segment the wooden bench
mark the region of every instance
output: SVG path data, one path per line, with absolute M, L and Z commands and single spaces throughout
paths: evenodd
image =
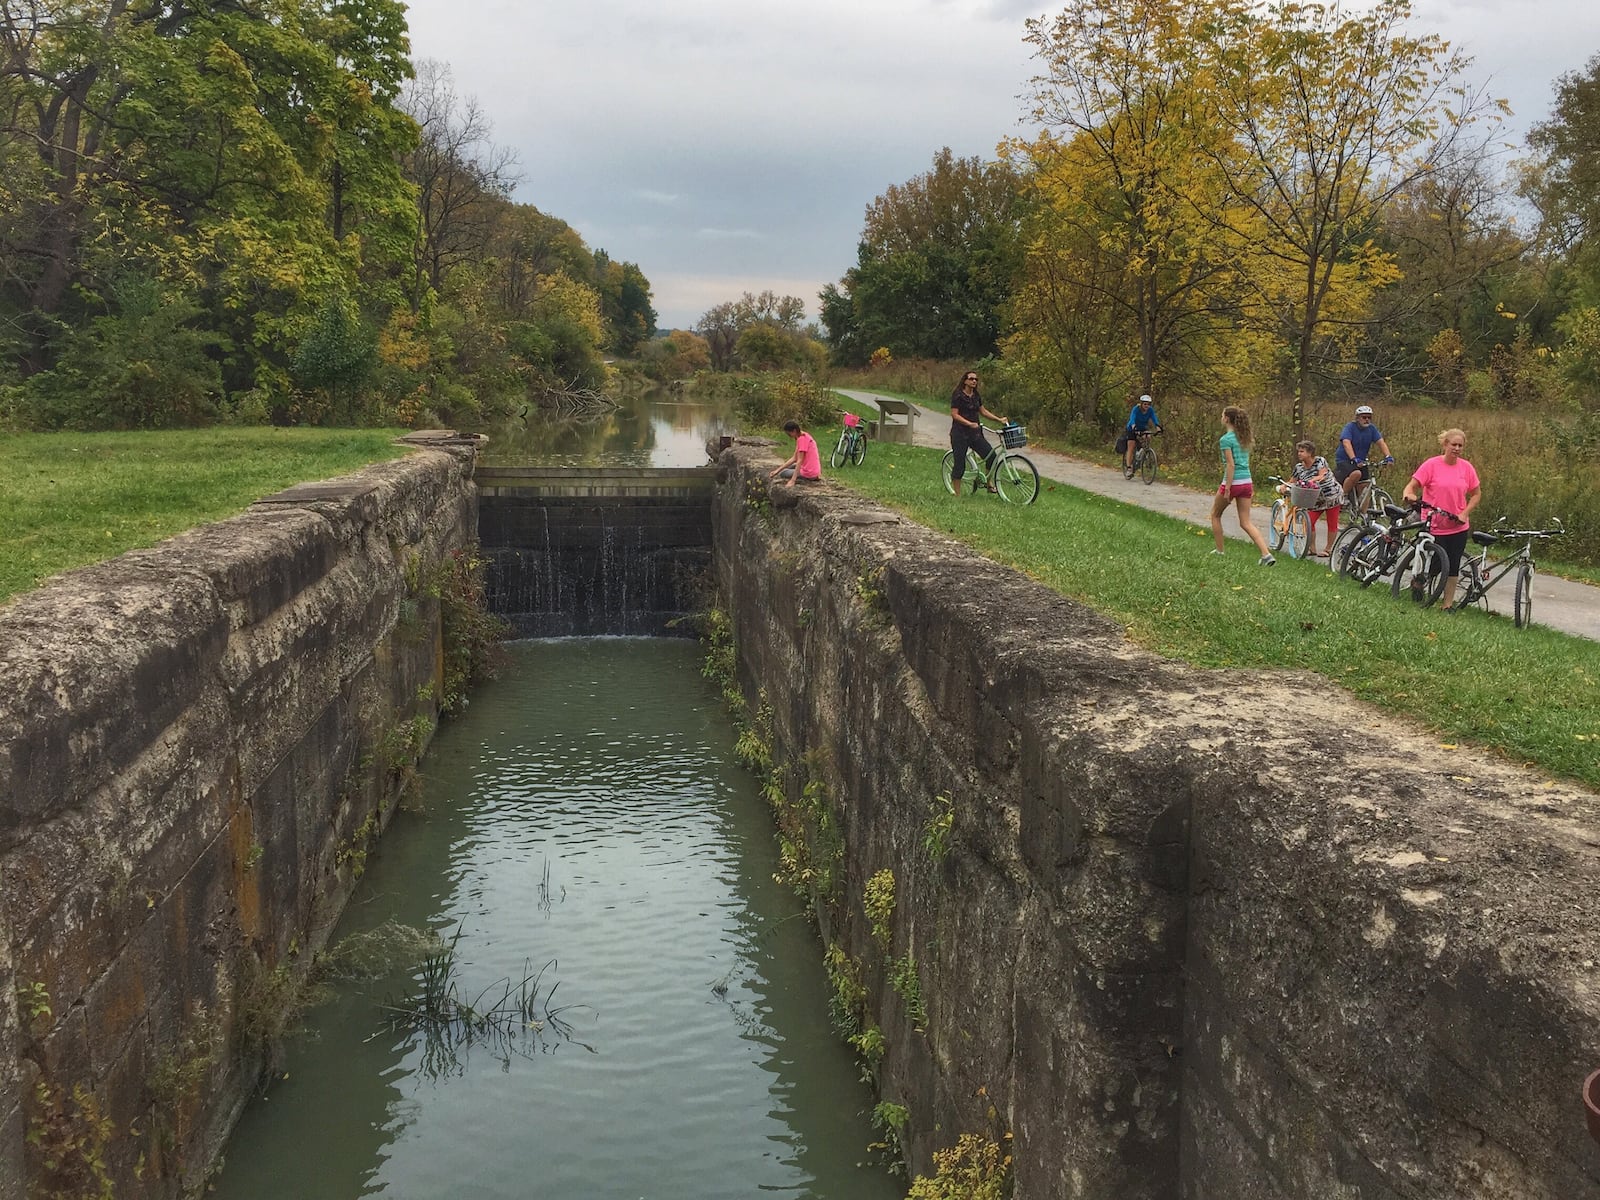
M 913 444 L 914 423 L 916 416 L 916 407 L 908 402 L 889 398 L 877 398 L 876 402 L 880 412 L 880 419 L 874 423 L 874 436 L 880 441 Z

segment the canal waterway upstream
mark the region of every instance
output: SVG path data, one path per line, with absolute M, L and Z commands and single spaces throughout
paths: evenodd
M 872 1098 L 851 1055 L 830 1028 L 819 946 L 792 893 L 772 879 L 777 864 L 772 825 L 753 778 L 733 758 L 735 733 L 712 686 L 700 676 L 698 646 L 675 639 L 590 639 L 513 643 L 502 675 L 476 691 L 467 712 L 443 726 L 424 762 L 423 812 L 400 812 L 373 853 L 335 941 L 396 921 L 457 939 L 450 978 L 459 997 L 493 1003 L 505 986 L 538 971 L 536 1023 L 464 1044 L 458 1027 L 397 1028 L 385 1008 L 413 1006 L 424 989 L 415 964 L 374 981 L 341 985 L 336 998 L 309 1013 L 307 1035 L 293 1038 L 265 1096 L 251 1104 L 232 1138 L 213 1194 L 221 1200 L 350 1200 L 359 1196 L 467 1200 L 746 1200 L 761 1193 L 807 1200 L 889 1200 L 905 1192 L 870 1155 Z

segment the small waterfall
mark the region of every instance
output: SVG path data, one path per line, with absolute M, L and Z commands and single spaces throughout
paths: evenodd
M 488 566 L 489 605 L 523 636 L 648 635 L 687 634 L 671 624 L 694 608 L 699 577 L 710 567 L 710 475 L 689 470 L 546 469 L 487 484 L 480 478 L 480 539 Z

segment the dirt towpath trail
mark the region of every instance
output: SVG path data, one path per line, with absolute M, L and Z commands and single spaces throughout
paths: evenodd
M 1161 480 L 1148 485 L 1137 479 L 1128 481 L 1111 462 L 1113 456 L 1108 449 L 1104 465 L 1029 445 L 1026 453 L 1046 478 L 1209 528 L 1210 494 Z M 1570 634 L 1600 641 L 1600 588 L 1536 572 L 1533 597 L 1533 621 Z M 920 406 L 914 432 L 916 445 L 948 448 L 949 411 Z M 1507 615 L 1512 601 L 1511 580 L 1489 592 L 1491 610 Z M 834 390 L 856 401 L 876 407 L 877 393 L 842 388 Z M 1230 515 L 1224 525 L 1228 538 L 1246 541 Z M 1253 510 L 1259 528 L 1265 533 L 1267 512 L 1260 504 Z M 1202 545 L 1197 540 L 1198 554 L 1210 548 L 1209 538 Z

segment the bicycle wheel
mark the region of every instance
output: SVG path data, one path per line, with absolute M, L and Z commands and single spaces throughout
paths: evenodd
M 860 466 L 864 461 L 867 452 L 865 432 L 858 430 L 853 435 L 850 456 L 854 465 Z
M 1025 505 L 1033 503 L 1039 493 L 1039 475 L 1033 463 L 1022 455 L 1006 455 L 995 471 L 994 480 L 1002 498 L 1010 503 Z
M 1280 497 L 1272 505 L 1269 522 L 1268 541 L 1270 550 L 1275 553 L 1282 547 L 1287 531 L 1288 503 Z
M 1464 607 L 1475 603 L 1487 611 L 1489 606 L 1488 598 L 1478 560 L 1466 556 L 1461 563 L 1455 607 Z
M 1394 552 L 1388 540 L 1386 531 L 1380 531 L 1375 535 L 1362 541 L 1347 555 L 1347 568 L 1341 571 L 1354 579 L 1364 587 L 1368 587 L 1388 573 L 1393 564 Z
M 1141 476 L 1146 485 L 1152 484 L 1156 478 L 1158 466 L 1158 457 L 1154 447 L 1148 447 L 1143 450 L 1139 464 Z
M 1308 545 L 1309 531 L 1309 518 L 1305 509 L 1295 508 L 1289 518 L 1285 541 L 1288 555 L 1293 559 L 1299 559 L 1304 557 Z
M 1329 549 L 1329 570 L 1337 575 L 1348 575 L 1347 565 L 1348 556 L 1362 540 L 1363 526 L 1359 523 L 1344 526 L 1334 540 Z
M 848 430 L 841 432 L 838 442 L 830 457 L 830 465 L 836 469 L 843 465 L 848 453 Z
M 1393 504 L 1392 496 L 1384 490 L 1375 486 L 1370 486 L 1368 490 L 1366 509 L 1376 516 L 1384 514 L 1386 507 Z
M 1392 593 L 1397 599 L 1408 595 L 1416 603 L 1425 607 L 1432 606 L 1442 596 L 1446 578 L 1447 564 L 1443 550 L 1431 541 L 1424 540 L 1407 547 L 1398 558 L 1391 587 Z
M 1531 622 L 1532 597 L 1531 593 L 1534 574 L 1532 566 L 1525 563 L 1518 567 L 1514 583 L 1513 603 L 1515 627 L 1526 628 Z
M 955 487 L 952 475 L 954 460 L 954 451 L 950 450 L 944 455 L 942 463 L 942 475 L 944 486 L 947 492 L 955 494 Z

